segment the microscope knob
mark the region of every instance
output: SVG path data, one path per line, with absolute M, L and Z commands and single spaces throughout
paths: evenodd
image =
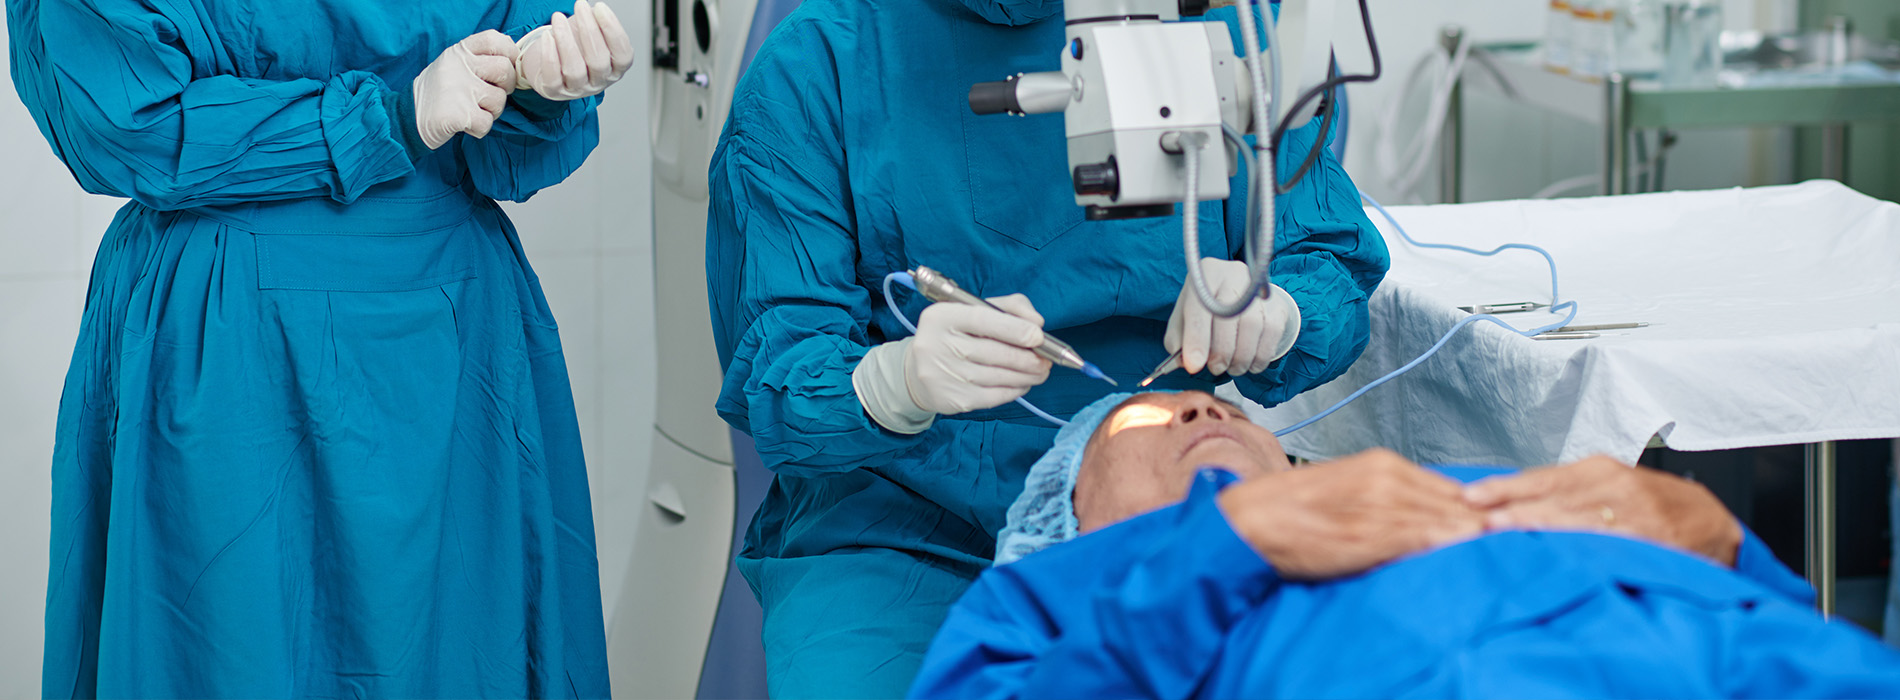
M 1112 200 L 1118 197 L 1119 189 L 1118 167 L 1112 155 L 1109 160 L 1103 163 L 1092 163 L 1075 166 L 1072 174 L 1075 194 L 1080 195 L 1106 195 Z

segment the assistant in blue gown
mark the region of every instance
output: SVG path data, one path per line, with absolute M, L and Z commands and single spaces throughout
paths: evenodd
M 970 85 L 1022 72 L 1057 70 L 1065 33 L 1060 2 L 1039 0 L 807 0 L 772 32 L 741 81 L 712 167 L 707 269 L 715 335 L 726 377 L 716 410 L 732 425 L 751 434 L 776 479 L 748 534 L 738 565 L 763 604 L 769 685 L 775 697 L 894 697 L 902 694 L 946 609 L 990 560 L 995 536 L 1029 466 L 1049 447 L 1055 429 L 1014 404 L 943 418 L 917 436 L 887 432 L 867 417 L 853 390 L 850 374 L 871 346 L 908 335 L 886 308 L 877 287 L 887 273 L 921 264 L 937 268 L 980 296 L 1025 293 L 1046 319 L 1046 328 L 1124 383 L 1139 379 L 1165 359 L 1164 327 L 1184 281 L 1179 217 L 1087 223 L 1071 192 L 1061 117 L 974 116 L 965 101 Z M 1387 251 L 1337 160 L 1325 152 L 1303 182 L 1279 199 L 1273 279 L 1297 301 L 1304 320 L 1296 347 L 1266 371 L 1237 381 L 1243 394 L 1271 406 L 1338 375 L 1357 358 L 1368 336 L 1366 300 L 1388 267 Z M 1230 199 L 1201 206 L 1203 239 L 1203 256 L 1237 258 L 1243 241 L 1243 172 Z M 1110 391 L 1110 386 L 1060 367 L 1027 398 L 1057 416 L 1071 413 Z M 1297 169 L 1318 133 L 1317 123 L 1289 135 L 1278 159 L 1282 173 Z M 1174 374 L 1156 387 L 1210 389 L 1212 377 Z M 916 315 L 924 303 L 907 297 L 906 312 Z
M 1185 501 L 992 569 L 952 609 L 910 693 L 915 698 L 1732 698 L 1900 698 L 1900 654 L 1847 622 L 1826 622 L 1812 610 L 1812 591 L 1747 532 L 1733 569 L 1636 539 L 1574 532 L 1506 532 L 1483 537 L 1385 565 L 1364 574 L 1318 583 L 1285 581 L 1228 526 L 1215 497 L 1234 475 L 1215 469 L 1202 471 Z M 1484 472 L 1453 468 L 1448 475 L 1468 481 Z
M 513 228 L 494 200 L 522 200 L 574 172 L 598 140 L 593 100 L 554 104 L 519 93 L 487 139 L 458 136 L 433 153 L 419 146 L 405 94 L 413 78 L 446 47 L 485 29 L 520 35 L 570 6 L 559 0 L 174 0 L 7 0 L 13 79 L 46 138 L 86 191 L 127 198 L 98 251 L 79 338 L 59 409 L 42 693 L 48 697 L 605 697 L 608 689 L 592 520 L 577 423 L 555 324 Z

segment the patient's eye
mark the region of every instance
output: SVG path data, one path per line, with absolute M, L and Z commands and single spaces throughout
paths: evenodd
M 1107 437 L 1113 437 L 1125 429 L 1160 426 L 1168 424 L 1173 420 L 1175 413 L 1172 409 L 1150 404 L 1133 404 L 1123 408 L 1109 420 Z

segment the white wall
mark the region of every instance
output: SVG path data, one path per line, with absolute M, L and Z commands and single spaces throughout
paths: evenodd
M 50 512 L 50 465 L 58 399 L 75 338 L 94 251 L 120 200 L 84 194 L 41 137 L 4 71 L 0 71 L 0 242 L 0 534 L 0 667 L 0 698 L 38 698 Z M 509 207 L 560 324 L 585 442 L 601 552 L 617 552 L 632 546 L 631 517 L 646 476 L 653 409 L 653 375 L 649 149 L 646 125 L 647 70 L 634 70 L 601 107 L 602 143 L 585 167 L 565 184 L 539 194 L 531 203 Z M 642 2 L 618 12 L 640 46 L 650 17 Z M 617 591 L 622 571 L 613 566 L 604 590 Z M 0 32 L 0 55 L 5 55 L 7 36 Z
M 543 192 L 525 204 L 507 206 L 560 325 L 585 446 L 592 493 L 606 615 L 610 620 L 626 572 L 621 554 L 631 549 L 650 458 L 655 405 L 655 364 L 650 151 L 647 98 L 650 72 L 636 66 L 610 93 L 600 109 L 601 144 L 581 170 L 560 186 Z M 639 48 L 648 34 L 650 14 L 642 5 L 621 1 L 616 10 Z
M 0 533 L 0 647 L 0 698 L 38 698 L 50 514 L 50 468 L 56 412 L 65 370 L 76 338 L 93 253 L 119 202 L 83 194 L 46 144 L 5 76 L 0 76 L 0 161 L 7 165 L 0 168 Z M 7 37 L 0 33 L 0 50 L 7 45 Z
M 1486 41 L 1542 39 L 1546 20 L 1546 0 L 1368 0 L 1385 64 L 1385 75 L 1379 82 L 1351 86 L 1352 121 L 1346 167 L 1360 187 L 1390 204 L 1401 200 L 1386 183 L 1392 175 L 1376 168 L 1374 156 L 1379 118 L 1393 99 L 1408 87 L 1404 82 L 1416 63 L 1437 46 L 1439 29 L 1450 23 L 1464 26 L 1467 40 Z M 1557 180 L 1600 172 L 1601 150 L 1600 127 L 1545 112 L 1479 91 L 1466 91 L 1465 200 L 1470 201 L 1527 197 Z M 1791 171 L 1790 138 L 1786 130 L 1721 129 L 1682 132 L 1678 146 L 1671 151 L 1665 183 L 1671 190 L 1782 183 Z M 1724 0 L 1724 18 L 1730 29 L 1780 29 L 1794 26 L 1795 0 Z M 1399 129 L 1417 131 L 1424 97 L 1413 95 Z M 1425 201 L 1436 201 L 1437 169 L 1434 164 L 1417 190 Z

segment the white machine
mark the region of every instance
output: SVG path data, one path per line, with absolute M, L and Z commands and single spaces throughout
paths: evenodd
M 1187 214 L 1196 202 L 1226 198 L 1245 144 L 1240 135 L 1252 132 L 1263 155 L 1279 134 L 1313 118 L 1321 95 L 1338 83 L 1377 78 L 1378 62 L 1364 0 L 1283 0 L 1277 28 L 1266 0 L 1240 0 L 1239 18 L 1248 61 L 1237 60 L 1225 23 L 1177 21 L 1235 4 L 1236 0 L 1068 0 L 1063 7 L 1068 39 L 1062 50 L 1060 71 L 1024 74 L 971 87 L 968 99 L 974 113 L 1022 115 L 1063 112 L 1074 194 L 1090 221 L 1172 215 L 1178 202 Z M 1204 304 L 1218 316 L 1235 316 L 1267 288 L 1266 269 L 1271 253 L 1272 233 L 1272 158 L 1261 157 L 1265 169 L 1250 169 L 1256 214 L 1249 223 L 1248 261 L 1254 272 L 1255 290 L 1233 304 L 1218 304 L 1199 275 L 1195 216 L 1182 217 L 1189 274 Z M 1297 88 L 1291 101 L 1282 98 L 1283 80 Z M 1363 25 L 1363 45 L 1337 45 L 1335 28 L 1343 41 L 1357 42 Z M 1264 61 L 1257 24 L 1269 38 Z M 1369 63 L 1371 72 L 1362 76 L 1353 70 L 1355 63 Z
M 708 198 L 706 173 L 731 101 L 757 0 L 653 0 L 654 56 L 649 100 L 653 165 L 654 271 L 658 373 L 657 402 L 650 469 L 625 586 L 607 630 L 613 687 L 618 698 L 694 698 L 731 556 L 735 509 L 733 449 L 727 426 L 714 413 L 721 377 L 710 328 L 704 258 Z

